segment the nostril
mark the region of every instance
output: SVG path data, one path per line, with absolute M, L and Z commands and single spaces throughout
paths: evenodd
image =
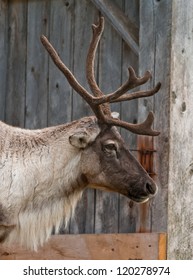
M 146 186 L 146 190 L 148 194 L 153 194 L 151 195 L 155 194 L 156 190 L 156 188 L 151 184 L 147 182 L 145 188 Z

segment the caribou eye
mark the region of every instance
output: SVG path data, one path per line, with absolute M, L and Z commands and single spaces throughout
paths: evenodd
M 104 150 L 108 152 L 117 151 L 117 148 L 115 144 L 111 143 L 107 144 L 104 145 Z

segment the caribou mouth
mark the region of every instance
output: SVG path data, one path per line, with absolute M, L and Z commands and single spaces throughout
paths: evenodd
M 149 199 L 151 197 L 138 197 L 129 195 L 128 198 L 135 202 L 140 203 L 138 204 L 146 203 Z

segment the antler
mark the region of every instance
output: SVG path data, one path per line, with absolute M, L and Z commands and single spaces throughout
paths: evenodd
M 98 25 L 93 24 L 92 27 L 93 35 L 92 40 L 90 44 L 87 56 L 86 65 L 86 75 L 88 83 L 93 94 L 98 97 L 104 95 L 98 86 L 95 79 L 94 68 L 94 63 L 96 52 L 102 33 L 104 29 L 104 18 L 102 17 L 100 17 Z
M 143 77 L 137 77 L 133 68 L 131 67 L 128 68 L 129 74 L 128 80 L 119 88 L 115 92 L 104 95 L 98 86 L 95 79 L 94 70 L 94 63 L 96 51 L 100 38 L 104 28 L 104 19 L 105 18 L 101 17 L 98 25 L 92 25 L 93 31 L 93 37 L 89 49 L 87 57 L 86 67 L 86 71 L 88 83 L 92 92 L 94 96 L 89 93 L 86 89 L 82 87 L 71 72 L 65 65 L 61 60 L 59 56 L 53 47 L 45 36 L 41 36 L 41 41 L 44 46 L 50 55 L 53 61 L 56 65 L 62 72 L 65 76 L 72 87 L 89 105 L 95 114 L 100 124 L 105 123 L 111 126 L 117 126 L 122 127 L 132 132 L 138 134 L 155 136 L 160 134 L 151 128 L 154 118 L 153 112 L 150 112 L 144 122 L 139 124 L 134 124 L 122 121 L 123 120 L 116 119 L 111 116 L 110 103 L 117 102 L 125 101 L 154 95 L 160 88 L 161 84 L 159 82 L 153 89 L 146 91 L 140 91 L 126 94 L 127 91 L 139 86 L 147 82 L 151 77 L 151 75 L 149 71 L 146 72 Z

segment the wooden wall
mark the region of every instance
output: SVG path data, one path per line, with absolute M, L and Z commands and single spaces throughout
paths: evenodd
M 85 59 L 91 35 L 91 24 L 98 18 L 99 10 L 95 5 L 97 1 L 83 0 L 43 0 L 39 1 L 25 0 L 1 0 L 0 6 L 0 119 L 17 126 L 32 128 L 38 128 L 63 123 L 90 114 L 90 109 L 70 87 L 63 76 L 50 60 L 46 52 L 41 45 L 39 38 L 42 33 L 48 36 L 65 63 L 72 71 L 80 82 L 87 88 L 85 80 Z M 127 66 L 131 65 L 141 73 L 150 69 L 156 77 L 152 79 L 151 86 L 158 80 L 165 84 L 164 89 L 167 90 L 167 71 L 162 74 L 163 66 L 159 69 L 162 55 L 168 55 L 162 48 L 167 39 L 167 23 L 164 23 L 165 29 L 159 26 L 165 18 L 168 1 L 142 1 L 139 9 L 139 0 L 111 0 L 112 5 L 116 6 L 118 11 L 127 17 L 132 23 L 139 35 L 140 18 L 141 16 L 140 43 L 140 55 L 135 53 L 112 25 L 106 15 L 105 30 L 99 48 L 96 63 L 97 80 L 103 91 L 110 92 L 115 89 L 127 78 Z M 161 190 L 155 200 L 146 205 L 140 206 L 119 195 L 90 190 L 86 191 L 77 209 L 75 218 L 63 233 L 105 233 L 153 231 L 166 231 L 167 223 L 166 214 L 167 202 L 167 186 L 163 161 L 161 162 L 160 153 L 164 153 L 164 161 L 167 160 L 167 131 L 156 142 L 158 152 L 155 157 L 155 171 L 160 179 L 158 183 Z M 120 112 L 123 119 L 134 123 L 146 115 L 146 110 L 152 108 L 145 102 L 132 101 L 121 105 L 114 105 L 113 109 Z M 159 114 L 155 125 L 157 129 L 167 130 L 167 122 L 158 121 L 167 113 L 167 107 L 162 112 L 159 105 L 165 99 L 163 95 L 154 98 L 153 109 Z M 131 149 L 135 150 L 137 146 L 136 136 L 126 131 L 121 131 Z M 160 42 L 159 53 L 155 47 L 155 43 L 159 38 Z M 146 12 L 148 14 L 149 24 L 145 19 Z M 157 31 L 160 32 L 158 37 L 154 37 Z M 156 18 L 156 22 L 151 24 L 151 20 Z M 157 63 L 155 68 L 155 58 Z

